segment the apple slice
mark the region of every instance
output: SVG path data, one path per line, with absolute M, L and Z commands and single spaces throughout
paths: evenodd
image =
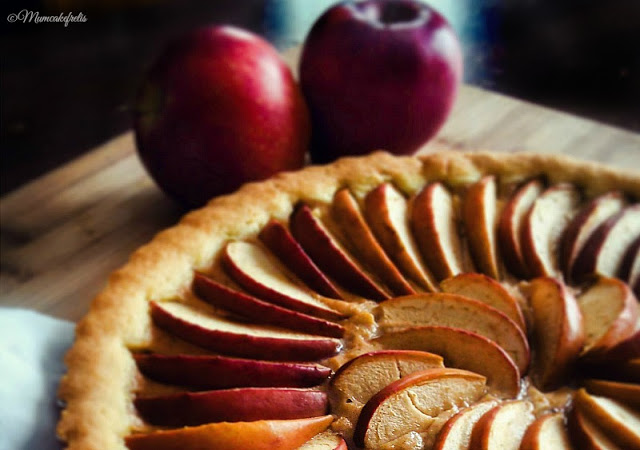
M 259 359 L 291 361 L 312 361 L 327 358 L 339 352 L 342 346 L 340 340 L 329 338 L 292 332 L 268 326 L 240 323 L 210 314 L 181 303 L 173 302 L 151 302 L 151 317 L 156 325 L 182 339 L 213 351 L 228 355 Z
M 619 278 L 626 280 L 632 290 L 638 299 L 640 296 L 640 235 L 628 248 L 623 259 L 618 275 Z
M 522 226 L 528 213 L 534 202 L 541 194 L 543 190 L 543 185 L 540 180 L 534 179 L 521 186 L 509 200 L 506 204 L 499 218 L 497 231 L 498 235 L 498 242 L 504 263 L 509 272 L 520 278 L 529 278 L 528 270 L 522 252 L 520 238 Z
M 497 405 L 497 401 L 493 400 L 480 402 L 465 408 L 449 419 L 441 430 L 434 445 L 433 450 L 468 450 L 473 428 L 479 419 L 487 412 Z
M 383 247 L 397 265 L 407 276 L 421 287 L 429 291 L 437 291 L 436 282 L 423 264 L 420 254 L 410 230 L 407 201 L 403 195 L 389 183 L 383 183 L 366 195 L 364 212 L 369 225 Z
M 289 225 L 293 235 L 307 253 L 324 273 L 330 276 L 348 289 L 361 296 L 375 300 L 383 300 L 389 298 L 388 294 L 371 279 L 357 264 L 340 245 L 337 240 L 333 237 L 322 223 L 313 213 L 310 207 L 303 203 L 299 203 L 295 208 L 291 216 Z
M 410 222 L 412 231 L 421 254 L 427 266 L 433 273 L 438 281 L 454 276 L 464 271 L 462 247 L 457 226 L 457 219 L 452 196 L 442 183 L 436 182 L 427 185 L 412 201 Z
M 267 247 L 283 262 L 285 266 L 295 274 L 312 289 L 321 294 L 331 298 L 342 299 L 342 296 L 334 285 L 317 266 L 291 234 L 286 227 L 279 222 L 272 219 L 260 232 L 258 236 L 262 243 Z
M 614 400 L 608 398 L 592 395 L 583 388 L 576 392 L 574 399 L 574 408 L 595 423 L 610 440 L 623 448 L 634 449 L 640 448 L 640 414 L 636 411 Z
M 528 428 L 522 440 L 519 450 L 571 450 L 572 448 L 568 435 L 566 427 L 563 413 L 559 412 L 544 415 L 536 419 Z
M 465 296 L 482 302 L 502 312 L 519 325 L 522 330 L 526 332 L 526 325 L 524 317 L 518 301 L 497 281 L 483 274 L 475 273 L 466 273 L 441 281 L 440 286 L 444 292 Z
M 286 275 L 270 257 L 268 253 L 255 244 L 241 241 L 235 241 L 227 244 L 223 253 L 223 264 L 234 280 L 251 293 L 283 307 L 331 320 L 337 320 L 344 319 L 344 315 L 326 306 L 317 294 L 292 281 Z
M 372 396 L 389 384 L 415 372 L 431 368 L 444 368 L 442 357 L 429 352 L 405 350 L 382 350 L 361 355 L 349 361 L 340 367 L 330 382 L 332 405 L 335 412 L 355 423 L 362 408 Z
M 465 227 L 470 251 L 476 266 L 481 272 L 496 279 L 500 278 L 498 255 L 496 244 L 497 206 L 497 190 L 495 177 L 487 176 L 470 186 L 465 194 L 462 206 L 462 217 Z
M 587 450 L 620 450 L 620 448 L 610 440 L 594 422 L 588 418 L 576 408 L 573 408 L 569 411 L 567 423 L 568 431 L 572 442 L 575 448 Z
M 499 449 L 510 450 L 518 450 L 526 430 L 535 419 L 533 412 L 533 403 L 523 400 L 516 400 L 502 403 L 485 413 L 476 424 L 473 429 L 470 446 L 469 448 L 481 450 Z
M 178 355 L 144 354 L 133 354 L 137 365 L 141 373 L 150 378 L 159 382 L 199 389 L 225 389 L 239 387 L 309 387 L 316 386 L 324 382 L 331 374 L 330 368 L 314 364 L 290 363 L 254 360 L 207 355 L 192 355 L 182 354 Z
M 632 336 L 638 324 L 638 303 L 628 286 L 622 281 L 615 278 L 600 277 L 596 283 L 578 297 L 578 303 L 584 319 L 586 338 L 582 354 L 591 358 L 597 358 L 599 354 L 606 352 L 626 339 Z
M 520 238 L 524 260 L 528 267 L 530 276 L 560 276 L 558 257 L 562 235 L 570 222 L 575 215 L 580 201 L 580 194 L 574 186 L 569 184 L 559 184 L 546 189 L 535 201 L 526 217 L 522 226 Z
M 591 379 L 584 380 L 584 385 L 589 393 L 606 397 L 613 399 L 637 409 L 640 408 L 640 384 L 605 380 Z
M 627 250 L 640 235 L 640 203 L 625 208 L 602 223 L 589 237 L 576 257 L 572 272 L 572 279 L 580 280 L 593 274 L 612 277 L 617 275 L 622 266 L 623 259 Z
M 534 321 L 534 339 L 536 351 L 535 355 L 533 378 L 537 386 L 544 390 L 548 390 L 556 388 L 568 378 L 581 351 L 585 340 L 585 328 L 581 311 L 575 298 L 564 284 L 555 278 L 547 277 L 533 279 L 530 285 L 530 300 Z
M 609 192 L 598 197 L 592 200 L 584 207 L 580 211 L 572 220 L 567 227 L 562 238 L 560 253 L 561 265 L 567 279 L 570 279 L 574 263 L 577 256 L 592 233 L 603 223 L 612 216 L 621 211 L 624 206 L 624 196 L 619 192 Z
M 331 431 L 326 431 L 315 436 L 310 440 L 298 448 L 297 450 L 348 450 L 348 446 L 342 436 Z
M 174 427 L 199 425 L 212 422 L 237 422 L 261 420 L 281 420 L 307 418 L 326 414 L 328 409 L 327 393 L 309 389 L 264 387 L 260 388 L 249 387 L 199 392 L 184 392 L 135 398 L 134 405 L 141 418 L 152 425 Z
M 640 358 L 640 330 L 636 330 L 632 335 L 610 348 L 595 355 L 586 355 L 582 359 L 588 362 L 601 363 L 605 363 L 625 361 L 636 358 Z
M 357 446 L 369 448 L 378 448 L 411 432 L 425 432 L 437 416 L 445 411 L 465 405 L 475 401 L 485 393 L 485 377 L 475 373 L 458 369 L 436 368 L 413 373 L 390 384 L 376 394 L 367 402 L 360 415 L 354 431 L 354 441 Z
M 129 435 L 125 440 L 126 446 L 131 450 L 189 450 L 212 449 L 239 450 L 289 450 L 296 449 L 317 434 L 327 429 L 333 420 L 333 416 L 327 415 L 318 417 L 290 420 L 265 420 L 246 422 L 227 422 L 207 424 L 195 427 L 187 427 L 170 430 L 163 430 Z
M 256 323 L 272 325 L 303 332 L 325 336 L 342 338 L 345 331 L 341 325 L 272 304 L 227 287 L 204 275 L 196 272 L 192 285 L 194 293 L 200 298 L 208 303 L 249 319 Z
M 386 349 L 396 349 L 417 350 L 430 352 L 443 356 L 446 366 L 454 367 L 471 371 L 484 375 L 487 379 L 487 383 L 494 393 L 502 398 L 511 398 L 518 395 L 520 388 L 520 374 L 517 367 L 511 358 L 502 348 L 492 341 L 477 334 L 461 329 L 439 326 L 426 326 L 424 327 L 414 327 L 399 331 L 384 334 L 372 342 Z
M 493 341 L 506 351 L 513 360 L 521 373 L 525 373 L 528 367 L 530 355 L 527 339 L 521 328 L 504 314 L 492 307 L 482 302 L 458 295 L 445 293 L 430 293 L 400 297 L 380 303 L 379 308 L 381 315 L 380 325 L 386 330 L 418 326 L 441 326 L 464 329 L 480 335 Z
M 415 291 L 389 258 L 376 239 L 364 219 L 355 200 L 347 188 L 339 190 L 335 195 L 331 207 L 331 212 L 334 219 L 340 227 L 353 248 L 355 254 L 359 256 L 361 261 L 396 295 L 403 295 L 415 293 Z

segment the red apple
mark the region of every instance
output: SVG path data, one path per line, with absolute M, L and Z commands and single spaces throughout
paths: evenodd
M 400 154 L 411 154 L 436 133 L 445 120 L 453 104 L 462 71 L 462 55 L 457 36 L 442 15 L 425 4 L 411 0 L 368 0 L 359 2 L 347 1 L 333 7 L 323 14 L 314 25 L 305 42 L 300 64 L 300 76 L 301 86 L 310 109 L 313 127 L 312 142 L 312 159 L 319 162 L 328 161 L 345 154 L 362 154 L 381 148 Z
M 150 70 L 138 96 L 134 124 L 139 155 L 148 171 L 157 183 L 169 196 L 188 206 L 199 206 L 213 196 L 231 192 L 247 181 L 267 178 L 279 171 L 296 169 L 302 166 L 310 132 L 308 113 L 303 98 L 289 69 L 272 46 L 257 36 L 234 27 L 220 26 L 197 30 L 170 43 Z

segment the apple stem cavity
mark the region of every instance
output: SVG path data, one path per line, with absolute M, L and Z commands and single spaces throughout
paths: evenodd
M 405 26 L 426 19 L 429 12 L 426 8 L 422 8 L 421 5 L 411 2 L 393 0 L 379 4 L 375 2 L 365 2 L 358 5 L 364 17 L 382 27 L 392 27 Z

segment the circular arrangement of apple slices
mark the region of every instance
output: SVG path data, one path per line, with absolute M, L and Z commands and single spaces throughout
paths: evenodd
M 177 298 L 150 303 L 153 331 L 152 344 L 134 354 L 140 376 L 134 405 L 142 424 L 125 439 L 131 449 L 249 448 L 290 449 L 403 448 L 471 449 L 510 448 L 640 448 L 640 338 L 637 296 L 640 292 L 640 206 L 616 191 L 591 199 L 570 183 L 548 185 L 540 178 L 512 186 L 489 175 L 472 184 L 452 186 L 435 180 L 410 196 L 388 181 L 367 192 L 338 189 L 331 203 L 298 203 L 287 221 L 272 220 L 254 236 L 228 241 L 210 269 L 194 272 L 192 287 Z

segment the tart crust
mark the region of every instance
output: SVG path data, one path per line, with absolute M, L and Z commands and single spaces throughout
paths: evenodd
M 72 449 L 125 449 L 124 438 L 139 421 L 132 406 L 137 369 L 130 350 L 144 347 L 152 335 L 148 302 L 168 300 L 188 288 L 195 270 L 210 266 L 226 241 L 256 235 L 270 218 L 287 219 L 297 201 L 330 203 L 337 189 L 348 187 L 357 195 L 362 195 L 383 182 L 390 181 L 407 194 L 414 194 L 428 181 L 441 181 L 453 188 L 477 181 L 484 175 L 495 174 L 501 186 L 541 175 L 551 183 L 572 182 L 589 197 L 614 189 L 623 191 L 636 199 L 640 199 L 640 177 L 637 173 L 611 169 L 599 164 L 580 161 L 557 155 L 523 153 L 511 154 L 484 152 L 464 153 L 447 151 L 417 157 L 396 157 L 384 152 L 377 152 L 365 157 L 341 159 L 330 165 L 309 167 L 297 172 L 283 173 L 266 181 L 247 184 L 235 193 L 213 199 L 204 207 L 188 214 L 175 226 L 159 233 L 151 242 L 135 251 L 126 265 L 111 275 L 105 288 L 93 301 L 89 312 L 77 325 L 75 343 L 64 358 L 69 370 L 60 383 L 59 397 L 66 405 L 57 428 L 58 435 Z

